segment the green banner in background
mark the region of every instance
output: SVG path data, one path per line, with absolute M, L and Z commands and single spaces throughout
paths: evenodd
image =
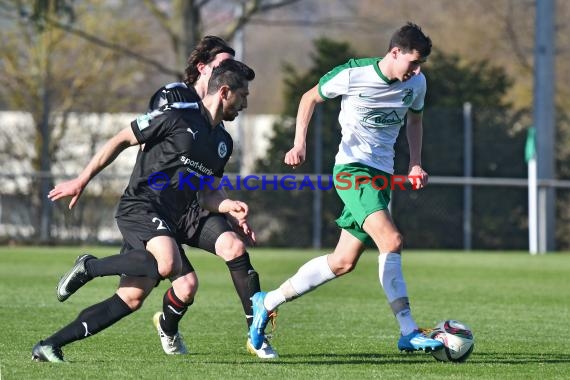
M 536 132 L 534 127 L 530 127 L 528 131 L 527 136 L 525 148 L 525 158 L 526 162 L 528 162 L 532 159 L 536 157 L 536 141 L 535 136 Z

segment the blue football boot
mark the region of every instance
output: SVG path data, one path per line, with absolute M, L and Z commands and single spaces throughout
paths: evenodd
M 264 300 L 267 292 L 256 292 L 251 298 L 252 302 L 253 316 L 253 320 L 249 332 L 249 336 L 251 341 L 251 345 L 257 350 L 259 350 L 263 344 L 265 337 L 265 329 L 268 323 L 270 315 L 269 311 L 265 309 L 264 304 Z
M 441 341 L 429 338 L 425 335 L 419 330 L 416 330 L 411 333 L 400 337 L 398 343 L 398 349 L 401 351 L 405 351 L 409 352 L 423 350 L 427 352 L 435 351 L 443 348 L 443 344 Z

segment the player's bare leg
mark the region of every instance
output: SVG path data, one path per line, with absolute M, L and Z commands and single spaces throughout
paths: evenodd
M 394 314 L 399 324 L 401 334 L 398 344 L 398 349 L 402 351 L 414 351 L 421 350 L 430 351 L 442 348 L 442 342 L 427 337 L 420 330 L 412 316 L 406 285 L 403 275 L 401 261 L 402 237 L 392 221 L 389 210 L 381 210 L 368 215 L 362 227 L 373 239 L 379 250 L 379 280 Z

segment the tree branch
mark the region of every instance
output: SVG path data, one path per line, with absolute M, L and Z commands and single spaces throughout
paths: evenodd
M 263 5 L 263 0 L 249 0 L 244 6 L 244 11 L 242 15 L 231 22 L 225 30 L 224 35 L 225 40 L 231 40 L 240 29 L 246 24 L 247 24 L 253 15 L 269 11 L 270 10 L 285 6 L 290 5 L 301 0 L 284 0 Z
M 182 76 L 181 72 L 172 69 L 163 65 L 159 62 L 144 56 L 125 47 L 115 43 L 105 41 L 95 36 L 66 24 L 63 24 L 55 20 L 50 19 L 46 19 L 46 22 L 53 26 L 64 30 L 72 34 L 82 38 L 96 45 L 109 49 L 120 52 L 129 57 L 137 60 L 143 63 L 153 67 L 166 74 L 177 76 Z
M 171 20 L 168 15 L 159 8 L 153 0 L 144 0 L 143 2 L 149 11 L 155 18 L 164 31 L 168 34 L 171 38 L 176 36 L 176 34 L 171 26 L 170 22 Z
M 259 13 L 261 13 L 274 9 L 290 5 L 299 1 L 301 0 L 281 0 L 283 1 L 269 3 L 264 5 L 262 4 L 259 8 Z
M 197 4 L 197 7 L 200 8 L 204 6 L 211 1 L 209 0 L 203 0 Z
M 520 40 L 517 33 L 514 29 L 513 11 L 513 3 L 509 0 L 507 14 L 505 18 L 505 23 L 507 35 L 508 38 L 511 42 L 512 48 L 518 60 L 523 67 L 528 71 L 532 72 L 533 68 L 526 57 L 526 55 L 521 47 Z

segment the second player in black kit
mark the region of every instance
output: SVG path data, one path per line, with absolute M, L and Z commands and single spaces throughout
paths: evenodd
M 207 94 L 202 103 L 175 103 L 141 117 L 108 141 L 92 159 L 88 165 L 77 178 L 55 187 L 49 195 L 52 200 L 73 195 L 71 208 L 91 178 L 114 160 L 119 153 L 127 147 L 138 144 L 145 147 L 140 151 L 128 186 L 121 198 L 116 217 L 127 244 L 133 248 L 121 254 L 98 259 L 88 255 L 81 256 L 72 270 L 62 278 L 58 287 L 58 297 L 62 302 L 93 277 L 114 274 L 122 274 L 119 288 L 114 296 L 82 311 L 75 320 L 48 338 L 37 343 L 32 350 L 33 360 L 54 362 L 63 361 L 62 346 L 98 333 L 139 308 L 158 280 L 164 278 L 176 279 L 188 271 L 194 277 L 187 280 L 189 288 L 183 299 L 167 294 L 179 319 L 193 301 L 197 287 L 197 279 L 186 257 L 180 252 L 176 241 L 177 223 L 200 190 L 202 205 L 213 211 L 230 214 L 243 224 L 247 215 L 247 204 L 224 197 L 218 192 L 199 188 L 201 176 L 221 176 L 233 148 L 232 139 L 219 123 L 223 120 L 233 120 L 241 110 L 247 106 L 247 83 L 254 78 L 254 71 L 241 62 L 226 60 L 215 69 L 209 82 Z M 158 186 L 151 179 L 155 173 L 164 173 L 169 179 Z M 179 353 L 185 353 L 186 349 L 172 342 Z M 177 332 L 171 337 L 174 341 L 179 337 Z M 133 290 L 139 293 L 133 296 Z
M 189 207 L 178 224 L 176 241 L 180 244 L 179 249 L 184 254 L 183 244 L 210 252 L 223 259 L 228 268 L 236 291 L 242 305 L 248 330 L 252 321 L 251 296 L 260 290 L 260 283 L 259 276 L 252 264 L 244 243 L 242 239 L 253 244 L 255 240 L 255 234 L 250 229 L 239 226 L 226 214 L 213 213 L 200 207 L 196 200 Z M 167 104 L 199 101 L 202 95 L 212 69 L 225 59 L 233 59 L 234 51 L 222 40 L 214 36 L 205 36 L 189 57 L 184 82 L 170 83 L 160 88 L 154 93 L 149 102 L 149 111 L 155 110 Z M 178 331 L 175 323 L 167 322 L 179 320 L 176 314 L 170 311 L 169 300 L 165 296 L 163 306 L 163 313 L 158 312 L 154 315 L 153 320 L 161 338 L 165 352 L 170 351 L 161 331 L 169 333 Z M 272 359 L 279 356 L 270 343 L 267 336 L 261 348 L 256 350 L 252 345 L 248 335 L 246 347 L 251 354 L 263 359 Z M 249 230 L 248 234 L 243 232 Z
M 182 244 L 201 249 L 216 255 L 224 260 L 242 306 L 248 332 L 252 321 L 252 295 L 261 290 L 259 276 L 252 265 L 244 242 L 255 243 L 255 235 L 246 221 L 239 221 L 230 215 L 207 211 L 194 199 L 176 226 L 176 240 L 181 259 L 182 273 L 169 277 L 172 286 L 164 292 L 162 310 L 154 314 L 152 320 L 160 339 L 164 352 L 168 354 L 179 354 L 188 352 L 179 331 L 179 322 L 193 299 L 193 291 L 197 284 L 197 278 L 185 254 Z M 127 214 L 119 222 L 126 237 L 135 234 L 135 239 L 127 239 L 140 248 L 133 248 L 130 243 L 124 242 L 120 255 L 97 259 L 90 255 L 80 256 L 71 270 L 63 276 L 57 288 L 58 299 L 63 302 L 81 286 L 94 277 L 122 274 L 121 283 L 128 287 L 121 289 L 120 298 L 127 300 L 132 310 L 142 304 L 147 294 L 140 289 L 148 289 L 149 279 L 155 279 L 155 285 L 161 277 L 155 257 L 145 249 L 146 241 L 137 241 L 136 237 L 148 233 L 150 225 L 138 223 L 136 214 L 135 222 L 129 223 Z M 149 114 L 167 104 L 192 103 L 198 102 L 207 95 L 210 82 L 216 68 L 222 61 L 234 59 L 235 51 L 217 36 L 204 36 L 190 54 L 184 77 L 184 82 L 172 83 L 164 86 L 154 93 L 149 102 Z M 57 185 L 49 196 L 54 200 L 71 195 L 70 209 L 75 204 L 91 175 L 85 175 L 87 180 L 79 178 Z M 255 350 L 248 335 L 246 343 L 247 351 L 261 359 L 271 359 L 279 357 L 266 336 L 261 348 Z M 155 173 L 153 180 L 154 187 L 160 189 L 164 184 L 166 173 Z M 156 216 L 157 230 L 166 230 L 165 223 Z M 218 197 L 228 198 L 222 188 Z M 129 268 L 125 268 L 126 261 L 130 263 Z M 121 273 L 117 268 L 129 271 Z

